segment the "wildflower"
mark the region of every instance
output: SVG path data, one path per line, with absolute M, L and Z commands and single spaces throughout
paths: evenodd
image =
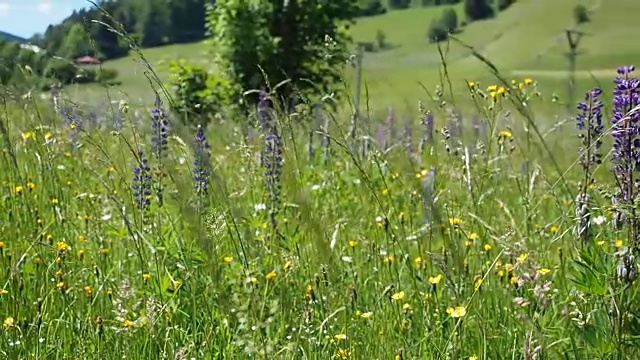
M 533 84 L 533 80 L 529 78 L 525 78 L 523 82 L 524 82 L 525 85 L 529 85 Z
M 145 282 L 151 279 L 152 275 L 151 277 L 151 274 L 147 273 L 143 273 L 145 274 L 142 274 L 142 277 Z
M 492 250 L 492 246 L 489 244 L 485 244 L 483 247 L 483 248 L 486 252 L 490 252 L 488 251 Z
M 558 232 L 559 228 L 557 225 L 551 225 L 549 229 L 549 232 L 552 234 L 556 234 Z
M 365 312 L 361 314 L 360 317 L 364 319 L 368 319 L 372 317 L 373 316 L 373 312 Z
M 199 195 L 204 195 L 208 193 L 209 174 L 209 160 L 210 156 L 209 151 L 210 146 L 207 141 L 203 127 L 198 125 L 195 137 L 193 169 L 193 179 L 196 193 Z
M 58 252 L 63 253 L 71 249 L 71 247 L 64 241 L 58 241 L 56 244 L 56 248 Z
M 476 276 L 474 283 L 474 287 L 477 289 L 479 289 L 481 286 L 483 282 L 483 280 L 482 276 L 478 275 L 479 276 Z
M 422 265 L 423 259 L 420 257 L 416 257 L 414 260 L 414 264 L 418 267 Z
M 615 247 L 619 247 L 618 248 L 623 246 L 624 242 L 623 240 L 619 239 L 617 240 L 615 240 L 614 245 Z
M 150 205 L 151 189 L 151 182 L 152 178 L 150 174 L 151 169 L 150 168 L 142 150 L 139 150 L 137 159 L 138 165 L 133 169 L 134 174 L 132 187 L 134 191 L 133 194 L 137 207 L 142 210 L 148 210 Z
M 232 263 L 234 259 L 232 258 L 234 257 L 229 256 L 225 256 L 223 259 L 224 262 L 228 264 Z
M 275 227 L 275 217 L 279 203 L 281 186 L 280 180 L 282 172 L 283 158 L 283 146 L 281 137 L 275 124 L 270 124 L 267 128 L 267 132 L 265 135 L 265 146 L 262 155 L 262 163 L 265 169 L 264 173 L 266 189 L 270 207 L 270 218 L 272 227 Z
M 152 140 L 153 144 L 153 154 L 160 163 L 165 156 L 168 149 L 168 140 L 169 122 L 167 113 L 162 109 L 162 101 L 159 94 L 156 93 L 156 97 L 154 106 L 151 111 L 151 122 L 153 130 L 153 136 Z
M 468 234 L 467 238 L 472 241 L 475 240 L 479 237 L 477 233 L 473 232 L 472 232 Z
M 438 274 L 440 275 L 429 277 L 428 279 L 429 283 L 433 285 L 437 285 L 442 279 L 443 278 L 442 274 Z
M 543 275 L 545 275 L 552 271 L 551 270 L 546 268 L 542 268 L 538 270 L 537 269 L 537 273 Z
M 275 278 L 278 275 L 273 271 L 270 272 L 266 274 L 266 278 L 270 280 Z
M 0 296 L 8 294 L 8 291 L 6 289 L 2 288 L 0 288 Z
M 63 291 L 64 290 L 66 285 L 65 284 L 65 283 L 61 281 L 57 283 L 56 284 L 56 289 L 61 290 L 59 291 Z
M 445 311 L 453 318 L 461 318 L 465 316 L 467 312 L 465 307 L 463 306 L 457 306 L 454 308 L 449 308 Z
M 19 195 L 23 193 L 24 189 L 23 187 L 18 185 L 14 188 L 14 192 Z
M 87 295 L 91 295 L 93 292 L 93 288 L 90 286 L 85 286 L 83 289 L 83 290 Z
M 508 139 L 512 138 L 512 132 L 508 130 L 501 130 L 498 134 L 498 138 L 502 140 Z
M 452 226 L 457 226 L 461 224 L 462 222 L 463 221 L 459 218 L 450 218 L 449 220 L 449 224 Z
M 345 334 L 337 334 L 335 335 L 334 336 L 334 340 L 338 341 L 342 340 L 346 340 L 347 339 L 347 335 Z
M 518 262 L 522 263 L 526 261 L 528 257 L 528 254 L 524 253 L 523 253 L 519 255 L 517 259 L 518 261 Z
M 31 179 L 28 179 L 27 184 L 26 183 L 28 189 L 32 190 L 35 189 L 36 185 Z
M 349 240 L 348 244 L 349 246 L 349 247 L 353 248 L 357 246 L 358 242 L 355 240 Z
M 15 322 L 15 321 L 13 317 L 8 317 L 4 319 L 3 323 L 3 327 L 6 329 L 8 329 L 14 326 Z
M 617 276 L 620 281 L 630 284 L 638 277 L 638 271 L 637 266 L 635 261 L 635 257 L 632 252 L 628 250 L 623 250 L 619 255 L 620 259 L 617 268 Z
M 350 353 L 346 350 L 342 348 L 339 348 L 336 353 L 336 357 L 341 359 L 345 359 L 349 357 Z
M 405 296 L 405 292 L 403 291 L 399 291 L 401 292 L 397 292 L 393 294 L 392 293 L 391 299 L 395 301 L 399 301 L 403 299 Z
M 640 223 L 633 219 L 626 219 L 617 205 L 632 206 L 636 199 L 630 197 L 635 195 L 634 173 L 640 166 L 640 148 L 638 138 L 640 131 L 639 124 L 640 112 L 631 112 L 634 108 L 640 104 L 640 81 L 630 74 L 636 69 L 632 66 L 625 66 L 618 69 L 619 76 L 615 79 L 616 85 L 614 91 L 612 126 L 613 145 L 612 154 L 612 161 L 614 165 L 612 169 L 618 185 L 617 191 L 612 200 L 614 204 L 614 225 L 619 228 L 623 225 L 623 221 L 634 222 L 631 230 L 632 234 L 631 240 L 636 248 L 636 237 L 638 236 Z
M 134 322 L 130 320 L 126 319 L 125 318 L 122 322 L 122 324 L 125 328 L 129 328 L 134 326 Z

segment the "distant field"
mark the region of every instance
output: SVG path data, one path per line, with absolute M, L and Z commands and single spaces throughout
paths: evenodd
M 640 10 L 640 2 L 629 0 L 610 0 L 606 2 L 571 0 L 521 0 L 492 20 L 469 23 L 456 37 L 462 42 L 470 45 L 487 58 L 507 77 L 534 77 L 543 89 L 563 94 L 567 75 L 566 42 L 564 30 L 573 25 L 573 7 L 581 3 L 591 8 L 591 21 L 578 28 L 588 33 L 581 42 L 576 74 L 577 88 L 581 91 L 595 84 L 594 80 L 607 81 L 614 75 L 616 66 L 632 63 L 640 57 L 640 48 L 628 45 L 632 35 L 640 32 L 640 25 L 634 18 Z M 369 97 L 369 105 L 374 109 L 385 109 L 389 106 L 415 108 L 418 101 L 427 98 L 422 85 L 432 92 L 441 81 L 441 60 L 437 45 L 428 43 L 426 35 L 430 22 L 441 14 L 445 6 L 392 11 L 382 16 L 361 19 L 350 30 L 355 41 L 375 42 L 377 30 L 383 31 L 390 46 L 387 50 L 364 54 L 364 79 Z M 465 79 L 488 83 L 494 81 L 484 65 L 474 57 L 466 47 L 453 41 L 441 44 L 455 96 L 466 91 Z M 103 66 L 119 70 L 122 83 L 116 90 L 135 99 L 150 99 L 149 82 L 144 75 L 147 68 L 134 52 L 130 57 L 108 62 Z M 206 62 L 207 46 L 202 43 L 184 44 L 141 50 L 146 59 L 165 82 L 168 78 L 166 67 L 169 60 L 181 57 L 193 62 Z M 351 82 L 356 72 L 352 69 L 345 69 L 346 81 Z M 84 86 L 82 91 L 99 94 L 105 90 Z M 461 6 L 456 5 L 460 20 L 464 18 Z

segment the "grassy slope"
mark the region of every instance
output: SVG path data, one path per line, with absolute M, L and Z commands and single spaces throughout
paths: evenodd
M 633 14 L 640 9 L 640 4 L 631 0 L 612 0 L 606 3 L 588 3 L 578 0 L 521 0 L 494 19 L 471 23 L 457 36 L 461 41 L 472 46 L 489 59 L 502 71 L 520 77 L 530 75 L 541 78 L 542 85 L 553 90 L 562 84 L 567 61 L 561 54 L 566 45 L 564 30 L 573 24 L 572 11 L 575 5 L 582 2 L 593 8 L 592 22 L 580 27 L 594 35 L 585 38 L 581 45 L 584 53 L 579 62 L 579 69 L 597 70 L 595 75 L 610 76 L 611 72 L 601 69 L 611 69 L 621 64 L 629 63 L 640 54 L 640 50 L 625 45 L 629 34 L 633 34 L 640 26 L 633 25 Z M 439 81 L 440 61 L 437 45 L 427 43 L 426 34 L 429 23 L 441 14 L 444 7 L 432 8 L 419 8 L 390 12 L 386 15 L 362 19 L 351 29 L 355 41 L 374 41 L 376 32 L 380 29 L 384 31 L 392 48 L 378 53 L 367 53 L 364 61 L 366 82 L 372 108 L 384 108 L 391 104 L 413 107 L 417 100 L 425 97 L 419 81 L 431 91 Z M 456 92 L 464 91 L 462 79 L 490 81 L 486 73 L 486 68 L 461 45 L 453 42 L 442 45 Z M 175 45 L 143 50 L 146 57 L 163 79 L 167 78 L 163 65 L 170 59 L 181 56 L 193 61 L 202 60 L 206 46 L 200 43 L 182 45 Z M 148 82 L 143 74 L 145 67 L 138 63 L 135 54 L 130 57 L 109 62 L 104 65 L 119 70 L 123 81 L 122 91 L 136 97 L 148 92 Z M 582 88 L 591 84 L 589 76 L 581 76 Z M 354 71 L 347 69 L 347 80 L 353 79 Z M 463 19 L 462 9 L 459 4 L 456 8 Z

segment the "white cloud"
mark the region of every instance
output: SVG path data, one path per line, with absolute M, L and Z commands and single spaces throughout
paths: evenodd
M 0 16 L 7 16 L 9 13 L 11 9 L 10 5 L 9 4 L 4 2 L 0 2 Z
M 38 4 L 37 9 L 38 12 L 46 14 L 50 12 L 52 7 L 51 4 L 52 3 L 48 0 L 42 0 L 40 4 Z

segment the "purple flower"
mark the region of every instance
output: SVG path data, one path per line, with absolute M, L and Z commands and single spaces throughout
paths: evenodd
M 614 139 L 612 152 L 613 172 L 618 182 L 620 189 L 619 199 L 627 201 L 633 192 L 634 181 L 633 172 L 639 168 L 640 164 L 640 140 L 638 136 L 640 133 L 639 125 L 640 113 L 631 113 L 631 110 L 640 104 L 640 83 L 636 77 L 630 76 L 634 70 L 634 66 L 626 66 L 618 69 L 620 76 L 616 77 L 615 82 L 613 105 L 612 128 L 612 135 Z
M 209 166 L 210 155 L 209 150 L 210 146 L 207 140 L 203 127 L 198 125 L 194 141 L 194 154 L 193 169 L 192 171 L 195 191 L 198 196 L 206 196 L 208 192 L 209 178 L 210 175 Z
M 582 140 L 583 147 L 580 150 L 580 159 L 583 167 L 587 173 L 590 167 L 601 163 L 602 156 L 600 150 L 602 143 L 601 137 L 603 132 L 602 116 L 603 103 L 598 99 L 602 92 L 599 88 L 594 88 L 586 93 L 584 102 L 580 102 L 577 107 L 579 111 L 576 120 L 576 126 L 581 132 L 579 136 Z M 588 183 L 591 179 L 586 179 Z M 589 173 L 586 177 L 590 177 Z
M 150 198 L 152 194 L 151 189 L 151 169 L 148 164 L 148 160 L 145 158 L 142 150 L 138 150 L 137 162 L 137 166 L 133 170 L 134 174 L 132 184 L 133 194 L 135 202 L 138 208 L 145 211 L 149 209 L 150 203 Z
M 168 149 L 168 140 L 169 122 L 167 113 L 162 108 L 162 102 L 159 94 L 156 94 L 156 98 L 154 107 L 151 111 L 151 117 L 153 132 L 152 145 L 153 143 L 153 153 L 159 163 L 166 157 L 166 153 Z

